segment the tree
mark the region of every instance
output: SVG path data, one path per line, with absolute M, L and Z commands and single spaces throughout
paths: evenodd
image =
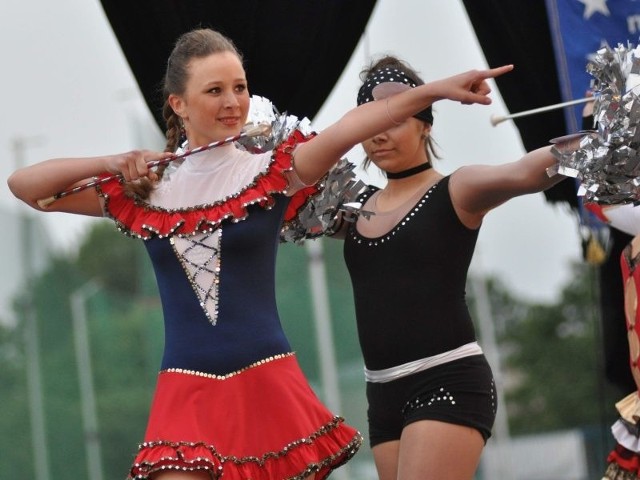
M 97 222 L 87 233 L 78 250 L 77 260 L 78 268 L 82 271 L 86 278 L 98 282 L 103 288 L 115 294 L 131 297 L 145 292 L 145 286 L 149 280 L 147 277 L 150 271 L 149 263 L 143 243 L 124 236 L 115 229 L 111 221 Z
M 0 379 L 0 403 L 2 410 L 0 417 L 0 448 L 0 478 L 34 478 L 31 446 L 29 418 L 25 400 L 27 396 L 26 373 L 24 352 L 21 347 L 22 341 L 19 330 L 0 323 Z
M 505 361 L 509 383 L 506 389 L 506 398 L 510 427 L 512 434 L 521 434 L 580 427 L 597 424 L 603 422 L 607 425 L 615 420 L 614 402 L 618 400 L 619 393 L 603 381 L 603 371 L 601 359 L 601 346 L 597 314 L 597 288 L 593 267 L 583 263 L 573 264 L 573 280 L 562 291 L 558 303 L 546 305 L 529 305 L 508 321 L 504 321 L 501 329 L 500 342 Z

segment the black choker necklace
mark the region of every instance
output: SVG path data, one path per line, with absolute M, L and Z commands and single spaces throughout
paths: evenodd
M 400 179 L 412 176 L 419 173 L 428 170 L 432 165 L 428 162 L 399 172 L 385 172 L 387 179 Z

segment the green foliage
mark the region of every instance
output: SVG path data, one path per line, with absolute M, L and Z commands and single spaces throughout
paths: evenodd
M 147 256 L 141 241 L 126 237 L 115 229 L 112 222 L 98 222 L 93 228 L 89 230 L 85 239 L 79 248 L 77 261 L 78 267 L 89 278 L 98 282 L 107 290 L 116 294 L 128 296 L 134 296 L 141 291 L 144 285 L 143 279 L 146 266 Z
M 277 294 L 279 311 L 285 331 L 305 373 L 312 380 L 319 378 L 317 340 L 311 293 L 310 271 L 308 263 L 309 252 L 305 246 L 282 244 L 279 248 L 277 267 Z M 327 287 L 335 354 L 338 364 L 345 364 L 360 360 L 361 356 L 357 338 L 354 307 L 350 280 L 343 259 L 342 248 L 344 242 L 330 239 L 313 240 L 321 243 L 321 250 L 324 263 L 325 279 Z
M 0 414 L 0 462 L 0 478 L 34 478 L 32 449 L 28 411 L 27 396 L 26 369 L 24 356 L 22 332 L 18 329 L 8 327 L 0 323 L 0 386 L 0 405 L 2 405 L 2 414 Z
M 333 330 L 336 346 L 338 363 L 345 364 L 355 362 L 362 366 L 360 347 L 357 338 L 357 331 L 355 319 L 355 308 L 351 283 L 343 256 L 343 242 L 335 240 L 328 239 L 323 242 L 326 262 L 327 282 L 329 287 Z
M 511 434 L 521 434 L 582 427 L 605 421 L 607 425 L 615 419 L 614 403 L 619 399 L 613 387 L 604 383 L 601 362 L 601 341 L 599 335 L 597 298 L 593 268 L 585 264 L 573 265 L 573 281 L 562 290 L 559 303 L 548 305 L 531 305 L 519 311 L 519 315 L 504 323 L 501 335 L 501 350 L 506 354 L 504 363 L 506 390 L 506 398 Z
M 117 300 L 100 295 L 91 302 L 93 359 L 96 396 L 98 403 L 99 427 L 102 446 L 103 464 L 107 478 L 123 478 L 129 468 L 137 447 L 143 437 L 161 355 L 162 324 L 156 310 L 143 302 L 124 299 Z
M 288 244 L 282 244 L 279 248 L 276 268 L 278 308 L 282 323 L 292 348 L 296 353 L 300 365 L 307 376 L 317 378 L 319 374 L 317 367 L 316 335 L 313 326 L 313 307 L 310 301 L 309 293 L 310 289 L 308 268 L 306 258 L 307 253 L 304 247 Z
M 37 278 L 32 281 L 33 304 L 35 308 L 37 323 L 37 335 L 40 347 L 41 373 L 50 467 L 53 478 L 60 478 L 64 475 L 83 476 L 85 463 L 84 456 L 80 456 L 79 461 L 69 464 L 70 456 L 69 452 L 83 452 L 82 422 L 80 413 L 79 394 L 74 353 L 72 319 L 68 299 L 72 291 L 82 283 L 82 276 L 70 259 L 60 256 L 52 260 L 47 269 Z

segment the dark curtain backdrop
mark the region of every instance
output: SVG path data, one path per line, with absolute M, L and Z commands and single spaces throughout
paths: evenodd
M 562 101 L 545 1 L 463 0 L 468 15 L 488 64 L 494 66 L 514 63 L 514 71 L 495 80 L 509 112 L 515 113 L 558 103 Z M 599 288 L 599 298 L 604 356 L 604 370 L 609 381 L 626 391 L 633 391 L 635 386 L 629 367 L 629 354 L 623 306 L 623 293 L 619 260 L 621 250 L 632 237 L 611 228 L 611 251 L 605 263 L 598 268 Z M 546 145 L 550 139 L 568 133 L 562 109 L 513 119 L 527 151 Z M 569 204 L 578 214 L 579 210 L 574 179 L 567 179 L 544 193 L 549 202 Z
M 515 113 L 562 102 L 555 64 L 554 53 L 547 17 L 545 2 L 540 0 L 508 2 L 501 0 L 462 0 L 488 63 L 491 67 L 506 64 L 514 64 L 514 71 L 495 80 L 509 112 Z M 527 116 L 512 120 L 519 131 L 524 147 L 528 151 L 548 144 L 549 140 L 566 133 L 566 125 L 562 110 L 554 110 L 549 112 Z M 573 208 L 577 208 L 576 189 L 572 179 L 568 179 L 544 193 L 549 201 L 568 202 Z
M 181 34 L 196 27 L 211 27 L 230 37 L 243 54 L 251 93 L 269 98 L 280 111 L 312 119 L 321 107 L 346 65 L 363 32 L 375 4 L 375 0 L 332 0 L 312 1 L 290 0 L 132 0 L 100 0 L 103 8 L 144 97 L 161 130 L 165 130 L 161 112 L 162 105 L 161 86 L 167 58 L 177 37 Z

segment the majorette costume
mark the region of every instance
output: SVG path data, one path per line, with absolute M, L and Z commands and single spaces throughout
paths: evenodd
M 630 368 L 638 389 L 615 404 L 621 418 L 615 422 L 611 429 L 613 435 L 616 441 L 616 445 L 607 458 L 609 464 L 604 478 L 614 480 L 627 480 L 640 478 L 640 348 L 640 313 L 637 308 L 638 294 L 640 287 L 640 255 L 632 256 L 632 244 L 628 244 L 621 255 L 621 267 L 623 278 L 625 305 L 625 313 L 630 353 Z
M 640 209 L 632 204 L 618 205 L 604 208 L 600 205 L 589 203 L 585 207 L 598 217 L 601 221 L 635 237 L 623 250 L 620 259 L 624 293 L 624 308 L 629 350 L 629 363 L 631 372 L 636 384 L 636 390 L 619 401 L 615 405 L 620 416 L 610 429 L 616 442 L 614 447 L 607 457 L 607 468 L 602 480 L 640 480 L 640 312 L 638 308 L 638 294 L 640 290 L 640 256 L 637 245 L 637 236 L 640 232 Z
M 468 267 L 473 254 L 479 229 L 469 229 L 460 222 L 451 203 L 448 175 L 428 188 L 421 189 L 394 210 L 382 211 L 376 205 L 380 190 L 372 185 L 360 196 L 364 211 L 373 213 L 368 219 L 362 216 L 350 226 L 345 237 L 344 256 L 353 287 L 359 339 L 364 359 L 368 408 L 369 437 L 371 446 L 401 438 L 403 427 L 416 420 L 432 420 L 468 426 L 477 429 L 486 441 L 491 434 L 497 407 L 497 398 L 491 369 L 476 339 L 474 328 L 465 300 L 465 283 Z
M 127 197 L 120 182 L 109 182 L 97 187 L 105 202 L 105 210 L 123 232 L 144 239 L 155 270 L 164 313 L 165 329 L 165 349 L 146 433 L 130 473 L 130 478 L 146 479 L 155 472 L 171 469 L 208 471 L 213 479 L 300 479 L 314 473 L 319 480 L 353 456 L 361 444 L 361 435 L 321 404 L 304 377 L 282 329 L 275 302 L 275 257 L 283 220 L 291 219 L 314 188 L 302 188 L 292 197 L 287 177 L 292 169 L 292 152 L 296 145 L 311 138 L 296 130 L 272 152 L 253 154 L 230 145 L 188 156 L 177 168 L 171 167 L 146 202 Z

